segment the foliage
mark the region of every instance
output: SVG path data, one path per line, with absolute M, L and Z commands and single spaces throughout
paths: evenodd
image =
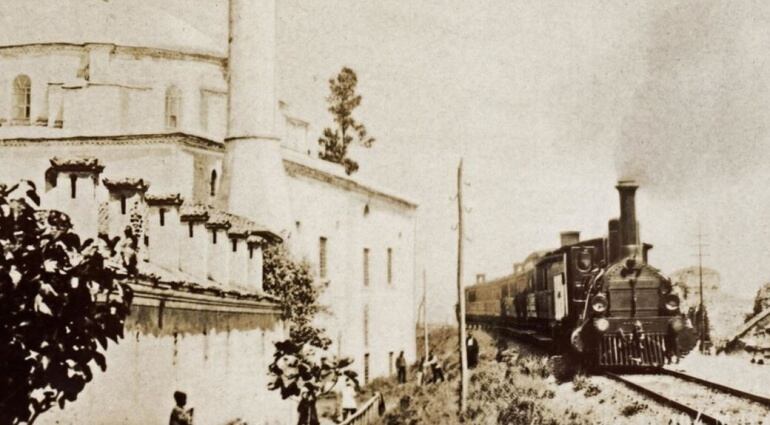
M 263 284 L 266 291 L 279 298 L 282 311 L 282 318 L 288 322 L 290 328 L 289 339 L 277 343 L 273 361 L 268 367 L 273 380 L 269 384 L 269 389 L 280 391 L 282 398 L 298 397 L 300 401 L 299 425 L 313 423 L 312 418 L 317 416 L 315 404 L 319 397 L 332 390 L 343 375 L 357 383 L 355 372 L 346 369 L 353 361 L 347 358 L 339 359 L 323 356 L 332 342 L 325 334 L 324 330 L 313 323 L 319 313 L 326 311 L 319 303 L 320 289 L 315 283 L 308 263 L 294 261 L 284 245 L 274 245 L 265 249 L 263 265 Z
M 351 68 L 343 67 L 337 77 L 329 80 L 330 94 L 327 98 L 329 105 L 328 111 L 333 115 L 336 128 L 326 128 L 318 141 L 322 149 L 320 157 L 325 160 L 341 164 L 345 167 L 348 176 L 358 170 L 359 166 L 357 162 L 347 157 L 349 144 L 355 140 L 362 146 L 371 147 L 376 140 L 369 136 L 364 125 L 356 121 L 352 116 L 353 110 L 359 106 L 362 99 L 361 95 L 356 94 L 357 75 Z
M 318 314 L 327 310 L 317 302 L 322 290 L 315 283 L 309 264 L 293 260 L 285 245 L 276 244 L 265 248 L 263 255 L 263 286 L 266 292 L 279 298 L 282 311 L 282 319 L 290 324 L 290 340 L 300 344 L 308 342 L 317 347 L 326 348 L 330 345 L 331 341 L 324 336 L 324 330 L 314 326 L 313 321 Z
M 621 411 L 621 414 L 626 417 L 633 416 L 646 409 L 647 409 L 647 405 L 634 400 L 633 402 L 623 407 Z
M 33 183 L 24 181 L 22 186 L 27 191 L 16 199 L 10 196 L 18 187 L 0 186 L 0 307 L 0 424 L 33 423 L 39 415 L 57 404 L 61 407 L 74 400 L 92 378 L 91 361 L 105 371 L 106 361 L 103 352 L 108 347 L 108 339 L 116 342 L 123 336 L 124 322 L 130 308 L 132 293 L 128 286 L 117 281 L 122 268 L 120 264 L 108 264 L 118 255 L 101 240 L 81 240 L 73 231 L 69 217 L 61 212 L 36 210 L 34 206 L 39 202 Z

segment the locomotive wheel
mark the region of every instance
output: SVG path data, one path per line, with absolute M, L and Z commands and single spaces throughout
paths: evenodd
M 578 371 L 575 362 L 569 356 L 559 355 L 549 357 L 548 362 L 548 366 L 556 380 L 559 383 L 570 381 Z

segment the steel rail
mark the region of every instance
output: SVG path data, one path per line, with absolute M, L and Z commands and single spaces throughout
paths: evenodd
M 614 373 L 609 372 L 605 372 L 605 376 L 621 383 L 635 391 L 640 393 L 660 403 L 682 412 L 688 415 L 693 419 L 709 425 L 719 425 L 723 424 L 721 421 L 699 410 L 662 395 L 662 394 L 643 386 Z
M 711 381 L 700 378 L 680 372 L 666 369 L 661 369 L 660 372 L 680 379 L 701 385 L 733 395 L 740 398 L 744 398 L 761 404 L 767 407 L 770 407 L 770 398 L 765 397 L 755 394 L 750 393 L 731 387 Z

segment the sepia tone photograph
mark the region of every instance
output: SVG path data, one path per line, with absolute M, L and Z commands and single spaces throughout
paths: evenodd
M 0 20 L 0 425 L 407 425 L 770 424 L 770 3 L 754 0 L 581 0 L 423 0 L 2 0 Z

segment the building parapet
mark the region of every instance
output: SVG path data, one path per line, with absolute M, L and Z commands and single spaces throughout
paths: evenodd
M 376 187 L 377 185 L 348 176 L 336 165 L 295 152 L 288 149 L 282 149 L 283 163 L 287 174 L 291 176 L 303 176 L 327 183 L 341 188 L 381 199 L 403 208 L 413 210 L 418 208 L 418 203 L 392 191 Z M 224 143 L 195 135 L 179 132 L 174 133 L 91 136 L 83 136 L 52 138 L 47 137 L 35 138 L 14 138 L 0 139 L 0 146 L 23 146 L 33 144 L 97 145 L 148 144 L 168 143 L 204 149 L 211 152 L 224 153 Z

